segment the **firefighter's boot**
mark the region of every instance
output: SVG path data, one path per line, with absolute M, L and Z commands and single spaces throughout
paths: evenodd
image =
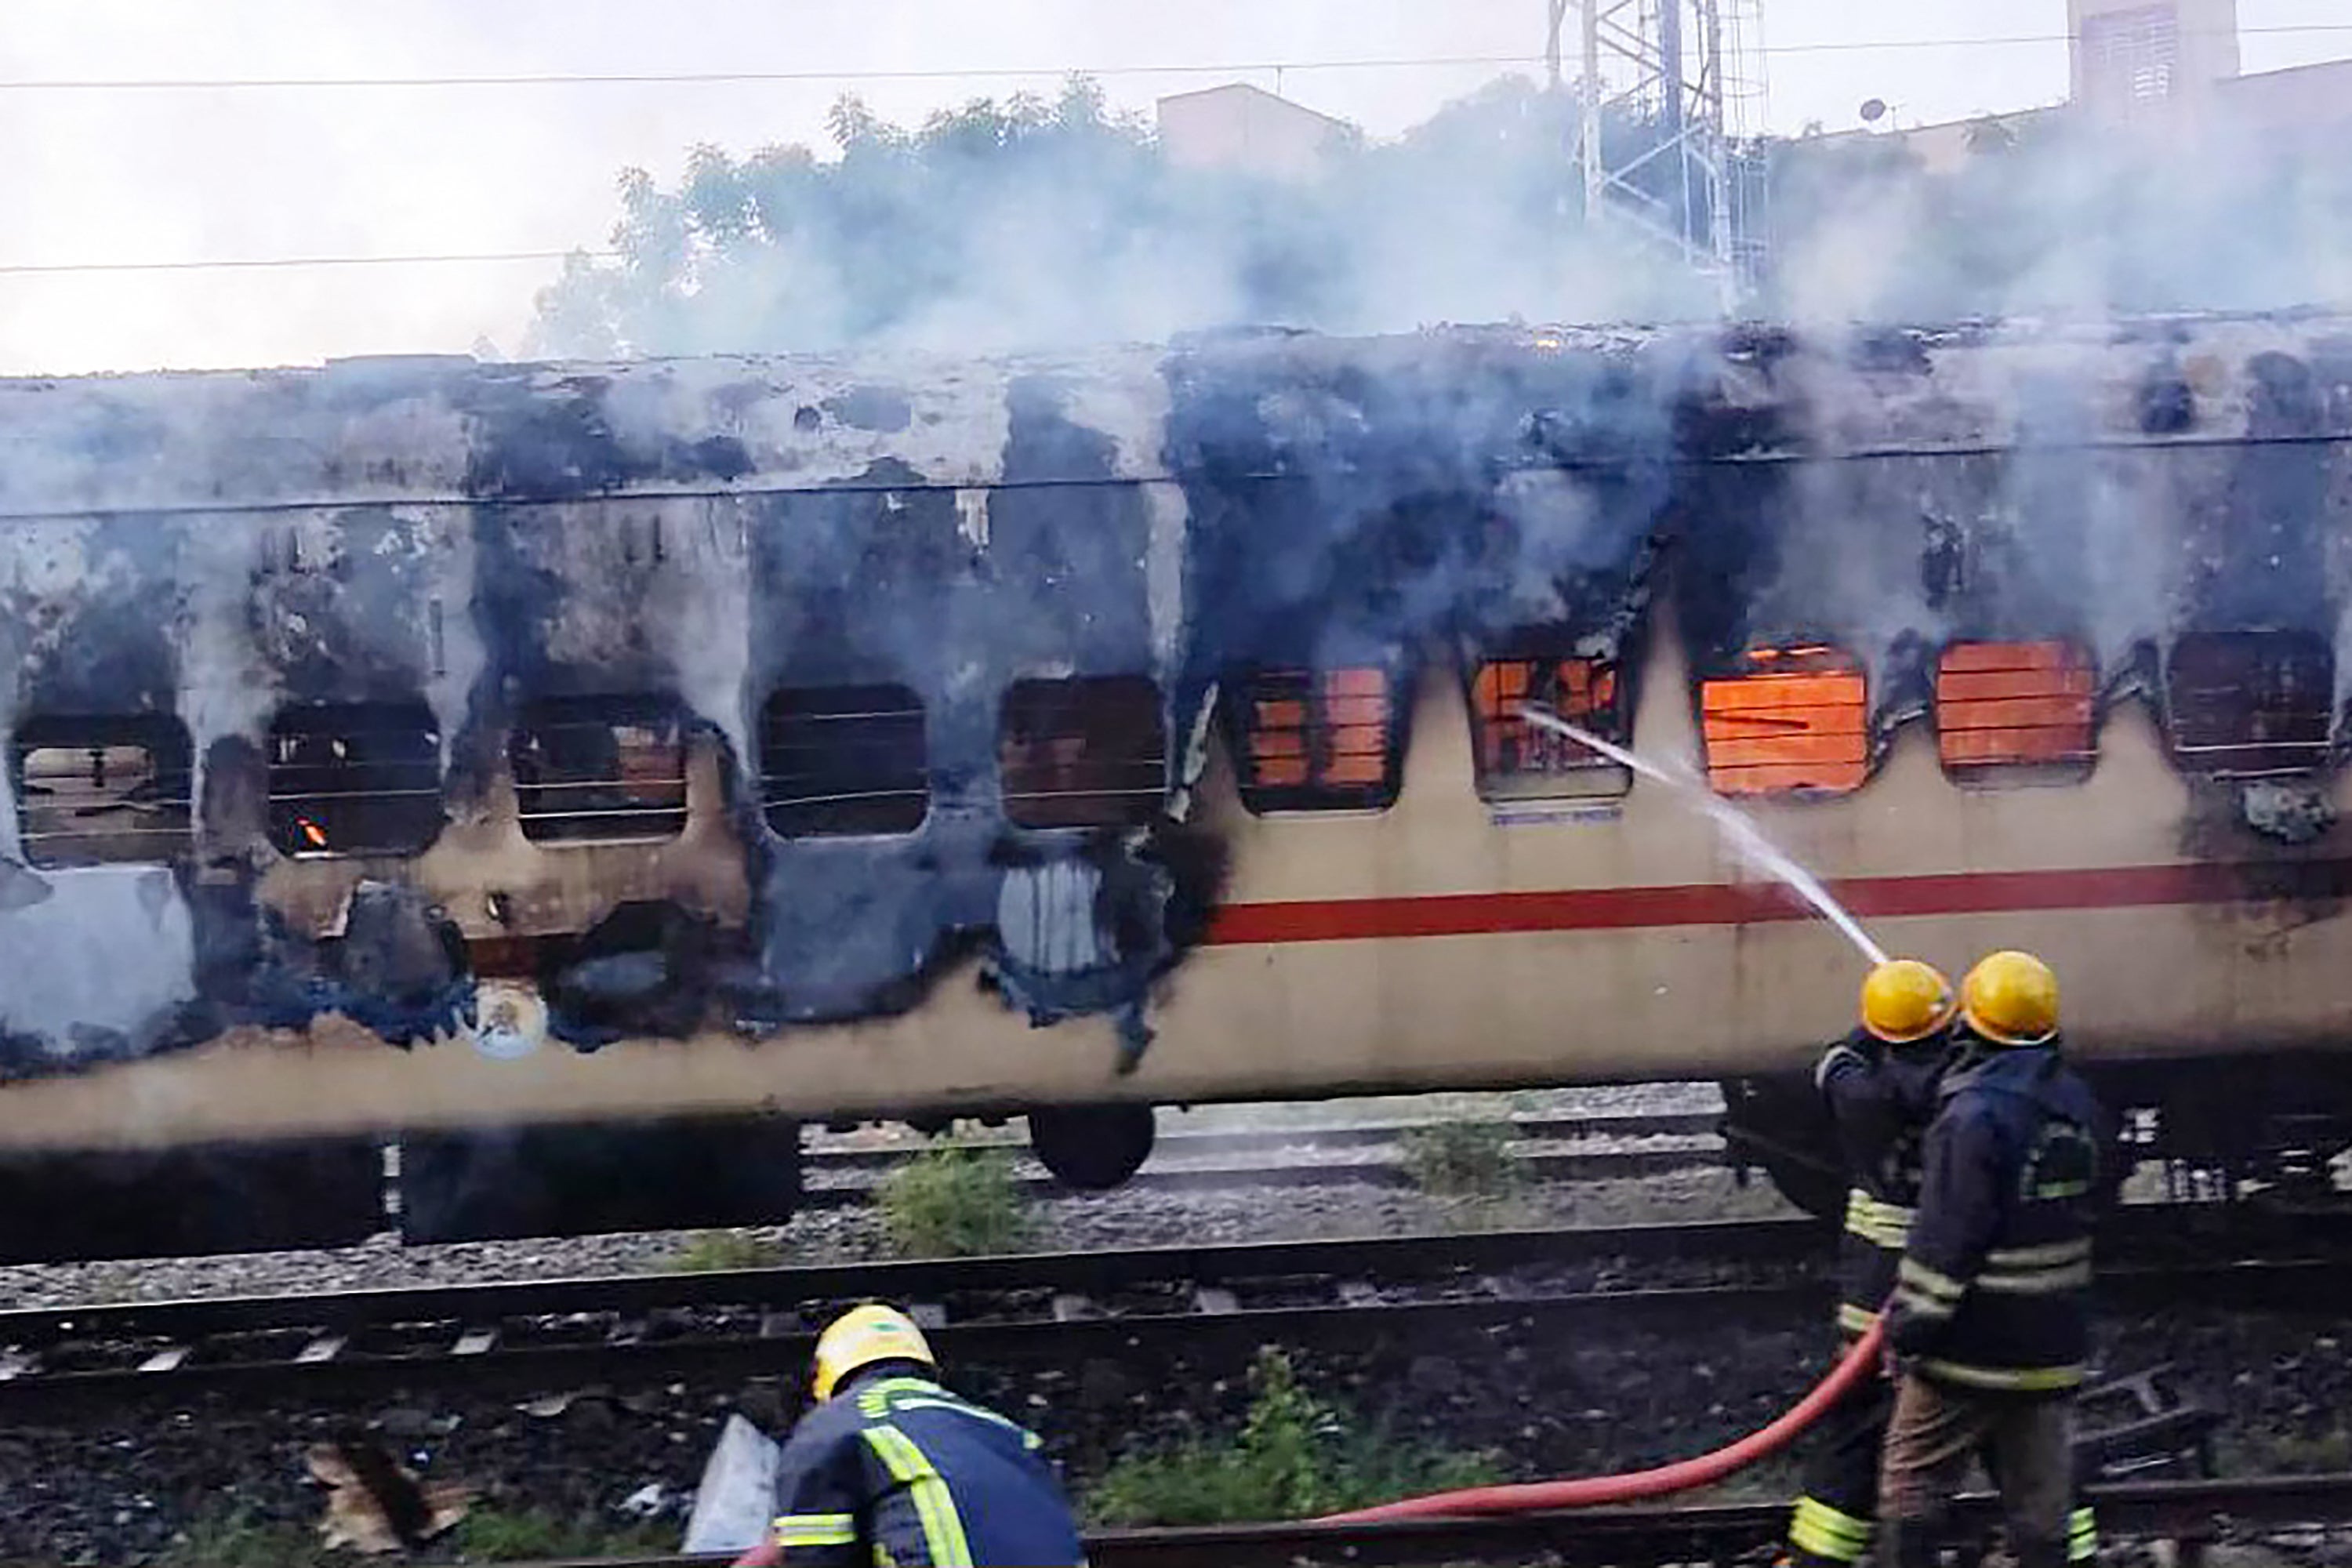
M 1939 1545 L 1941 1531 L 1937 1521 L 1896 1520 L 1890 1527 L 1894 1553 L 1894 1568 L 1938 1568 L 1940 1561 Z

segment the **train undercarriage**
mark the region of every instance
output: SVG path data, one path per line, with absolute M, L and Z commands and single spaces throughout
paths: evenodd
M 2352 1146 L 2352 1065 L 2335 1056 L 2294 1051 L 2281 1055 L 2245 1053 L 2175 1061 L 2084 1063 L 2084 1074 L 2121 1118 L 2123 1155 L 2142 1170 L 2156 1169 L 2168 1199 L 2289 1204 L 2333 1202 L 2339 1190 L 2337 1162 Z M 1825 1110 L 1806 1075 L 1786 1074 L 1724 1081 L 1726 1152 L 1741 1181 L 1759 1171 L 1791 1204 L 1821 1218 L 1842 1215 L 1849 1185 Z
M 625 1121 L 95 1152 L 16 1152 L 0 1159 L 0 1197 L 21 1193 L 28 1201 L 0 1201 L 0 1262 L 40 1262 L 352 1245 L 391 1228 L 407 1244 L 782 1223 L 802 1199 L 801 1124 L 778 1115 L 736 1116 Z M 2352 1062 L 2304 1052 L 2089 1065 L 2089 1076 L 2123 1115 L 2126 1154 L 2173 1200 L 2316 1206 L 2339 1201 L 2338 1162 L 2352 1146 Z M 1743 1185 L 1758 1173 L 1798 1209 L 1830 1221 L 1843 1214 L 1848 1184 L 1826 1116 L 1803 1073 L 1723 1080 L 1725 1158 Z M 907 1116 L 901 1124 L 937 1138 L 961 1119 L 996 1129 L 1023 1117 L 1032 1154 L 1063 1184 L 1077 1192 L 1115 1191 L 1146 1164 L 1156 1142 L 1156 1108 L 1131 1101 Z

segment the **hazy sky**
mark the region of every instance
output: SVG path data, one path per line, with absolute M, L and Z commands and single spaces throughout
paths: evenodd
M 614 215 L 614 175 L 632 163 L 673 178 L 688 144 L 709 140 L 740 152 L 770 142 L 822 140 L 824 110 L 844 89 L 900 121 L 977 95 L 1052 88 L 1066 69 L 1097 69 L 1115 103 L 1147 110 L 1156 97 L 1230 79 L 1148 68 L 1295 61 L 1277 84 L 1288 97 L 1391 136 L 1506 68 L 1487 64 L 1315 69 L 1310 62 L 1540 55 L 1545 0 L 7 0 L 0 29 L 1 267 L 271 257 L 479 253 L 601 246 Z M 312 362 L 350 353 L 462 352 L 484 335 L 510 352 L 552 261 L 487 264 L 29 275 L 0 271 L 0 374 Z M 2065 0 L 1761 0 L 1770 129 L 1852 126 L 1863 99 L 1886 99 L 1906 123 L 2054 101 L 2067 90 L 2063 42 L 1964 47 L 1951 41 L 2063 34 Z M 925 78 L 697 85 L 311 88 L 247 91 L 29 89 L 28 82 L 714 71 L 924 72 Z M 2352 55 L 2352 33 L 2263 36 L 2258 29 L 2352 20 L 2346 0 L 2239 0 L 2248 71 Z M 1806 46 L 1864 42 L 1927 46 L 1816 50 Z

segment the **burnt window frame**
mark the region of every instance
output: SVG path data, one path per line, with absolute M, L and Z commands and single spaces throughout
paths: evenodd
M 929 743 L 929 711 L 920 693 L 900 681 L 871 681 L 826 685 L 779 685 L 763 700 L 759 712 L 758 761 L 761 819 L 771 832 L 784 839 L 907 837 L 920 831 L 930 818 L 934 790 Z M 857 738 L 851 743 L 883 752 L 890 767 L 877 767 L 871 780 L 887 787 L 823 792 L 779 798 L 777 785 L 787 778 L 825 778 L 824 771 L 787 774 L 777 770 L 781 724 L 824 725 L 859 719 L 881 720 L 877 739 Z M 779 706 L 796 697 L 823 697 L 844 706 L 826 710 L 808 710 L 779 715 Z M 845 772 L 845 782 L 858 782 Z
M 1255 816 L 1297 813 L 1385 812 L 1402 797 L 1412 675 L 1400 660 L 1392 659 L 1290 666 L 1256 665 L 1230 671 L 1223 685 L 1233 700 L 1225 706 L 1226 733 L 1237 793 L 1244 807 Z M 1382 681 L 1379 779 L 1367 783 L 1330 782 L 1322 776 L 1341 753 L 1332 749 L 1333 730 L 1360 727 L 1361 720 L 1334 724 L 1329 711 L 1334 701 L 1364 700 L 1362 694 L 1335 693 L 1328 687 L 1334 678 L 1361 672 L 1376 674 Z M 1297 784 L 1258 783 L 1255 742 L 1259 731 L 1262 703 L 1297 702 L 1303 707 L 1302 738 L 1307 778 Z
M 1692 695 L 1697 716 L 1703 776 L 1709 789 L 1723 798 L 1799 802 L 1840 800 L 1853 796 L 1869 784 L 1874 768 L 1870 671 L 1863 659 L 1843 646 L 1824 638 L 1753 646 L 1698 681 Z M 1861 753 L 1858 761 L 1839 764 L 1859 769 L 1851 784 L 1795 784 L 1738 791 L 1725 789 L 1717 777 L 1717 768 L 1798 767 L 1802 763 L 1717 763 L 1716 739 L 1708 733 L 1708 687 L 1796 675 L 1837 676 L 1857 678 L 1861 686 L 1857 735 Z M 1818 667 L 1775 668 L 1784 661 L 1819 660 Z M 1743 741 L 1761 737 L 1726 737 Z
M 548 695 L 526 700 L 516 708 L 506 738 L 507 766 L 514 790 L 518 826 L 527 840 L 542 848 L 673 842 L 683 834 L 690 816 L 692 716 L 679 700 L 658 693 Z M 546 803 L 547 792 L 608 790 L 625 797 L 630 785 L 616 733 L 623 727 L 648 729 L 667 734 L 667 748 L 676 757 L 676 776 L 653 782 L 677 788 L 676 805 L 583 805 L 552 809 Z M 525 749 L 554 729 L 584 727 L 592 723 L 614 736 L 616 776 L 611 779 L 526 779 L 527 766 L 536 766 Z M 597 831 L 598 821 L 608 822 L 614 831 Z
M 288 861 L 357 860 L 415 858 L 430 849 L 447 825 L 441 753 L 444 740 L 436 715 L 422 699 L 373 699 L 348 702 L 292 701 L 278 705 L 263 731 L 265 831 L 276 853 Z M 353 836 L 319 828 L 323 843 L 293 826 L 307 816 L 315 824 L 326 816 L 286 808 L 285 802 L 347 800 L 383 795 L 413 802 L 430 801 L 430 822 L 420 806 L 408 806 L 404 833 L 375 836 L 345 848 Z M 337 764 L 282 762 L 280 742 L 288 738 L 347 739 L 357 733 L 429 738 L 431 760 L 411 757 L 373 763 Z M 431 770 L 432 789 L 280 792 L 280 779 L 295 769 L 321 769 L 335 765 Z M 332 721 L 331 716 L 362 715 L 381 722 Z M 289 719 L 302 721 L 289 731 Z
M 19 853 L 27 866 L 47 872 L 122 865 L 169 866 L 193 855 L 197 824 L 194 742 L 186 725 L 175 713 L 146 712 L 132 714 L 34 714 L 19 721 L 9 734 L 7 763 L 15 805 Z M 165 784 L 177 780 L 177 793 L 164 796 L 163 810 L 178 810 L 178 826 L 129 829 L 120 834 L 34 834 L 27 763 L 31 753 L 47 751 L 88 752 L 134 748 L 146 752 L 153 779 Z M 157 854 L 52 857 L 36 851 L 37 843 L 59 840 L 89 841 L 136 836 L 163 840 Z M 121 810 L 127 801 L 79 809 L 86 812 Z
M 2100 670 L 2095 651 L 2080 640 L 2065 637 L 1978 637 L 1954 639 L 1939 648 L 1930 675 L 1931 700 L 1939 768 L 1949 782 L 1967 789 L 2048 786 L 2080 784 L 2095 772 L 2100 750 Z M 1953 762 L 1945 752 L 1946 735 L 1986 731 L 2031 729 L 2022 725 L 1975 725 L 1956 732 L 1947 723 L 1946 666 L 1955 653 L 1966 648 L 2058 647 L 2069 657 L 2069 675 L 2079 675 L 2084 690 L 2056 695 L 2079 699 L 2085 708 L 2083 751 L 2068 756 Z M 2050 693 L 2024 693 L 1998 697 L 1970 698 L 1969 701 L 2021 701 L 2050 699 Z M 1956 676 L 1984 676 L 2016 673 L 2009 670 L 1965 670 L 1949 672 Z
M 1559 712 L 1559 703 L 1542 694 L 1540 677 L 1549 675 L 1556 692 L 1561 668 L 1576 662 L 1594 667 L 1610 684 L 1606 728 L 1590 722 L 1597 710 L 1591 707 L 1560 716 L 1621 746 L 1631 748 L 1633 720 L 1633 671 L 1623 659 L 1559 651 L 1558 647 L 1508 643 L 1478 650 L 1464 673 L 1464 696 L 1469 721 L 1474 789 L 1482 803 L 1506 808 L 1525 803 L 1622 800 L 1632 792 L 1633 770 L 1580 743 L 1501 712 L 1490 717 L 1482 712 L 1479 686 L 1489 670 L 1504 666 L 1529 666 L 1528 689 L 1509 701 L 1537 701 Z M 1490 725 L 1515 724 L 1524 736 L 1542 736 L 1544 744 L 1587 760 L 1559 760 L 1541 768 L 1488 766 L 1488 743 L 1506 744 L 1509 737 L 1494 735 Z M 1524 779 L 1533 787 L 1496 788 L 1499 779 Z
M 2336 760 L 2336 651 L 2330 639 L 2305 628 L 2253 628 L 2184 631 L 2164 651 L 2161 668 L 2161 697 L 2165 746 L 2174 767 L 2187 776 L 2221 781 L 2307 775 L 2326 770 Z M 2308 682 L 2320 693 L 2316 706 L 2306 710 L 2315 732 L 2302 739 L 2264 736 L 2224 745 L 2192 743 L 2183 721 L 2179 669 L 2184 650 L 2210 644 L 2241 642 L 2256 638 L 2301 645 L 2301 652 L 2316 664 L 2315 677 Z M 2197 760 L 2200 752 L 2243 752 L 2246 765 L 2232 765 L 2219 757 L 2210 763 Z
M 1166 810 L 1171 751 L 1164 698 L 1156 677 L 1140 673 L 1080 674 L 1066 676 L 1028 676 L 1008 682 L 998 700 L 995 752 L 1000 801 L 1006 822 L 1030 831 L 1131 829 L 1144 827 L 1161 817 Z M 1149 714 L 1148 732 L 1139 721 L 1129 721 L 1137 733 L 1150 733 L 1150 755 L 1113 761 L 1105 766 L 1137 770 L 1149 766 L 1157 771 L 1148 791 L 1139 783 L 1124 787 L 1046 791 L 1013 789 L 1011 748 L 1016 744 L 1016 707 L 1027 701 L 1034 710 L 1020 717 L 1032 720 L 1047 708 L 1044 697 L 1047 688 L 1066 693 L 1082 689 L 1102 692 L 1101 706 L 1110 712 Z M 1123 802 L 1118 814 L 1055 820 L 1076 807 L 1051 807 L 1040 814 L 1033 803 L 1058 800 Z M 1084 732 L 1066 730 L 1050 737 L 1034 737 L 1030 741 L 1084 739 Z

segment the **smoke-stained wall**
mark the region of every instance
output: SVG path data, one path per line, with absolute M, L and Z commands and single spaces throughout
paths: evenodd
M 19 839 L 16 770 L 0 816 L 0 1069 L 43 1076 L 342 1016 L 398 1048 L 490 1048 L 489 986 L 526 978 L 570 1048 L 728 1030 L 751 1040 L 912 1007 L 961 959 L 1032 1021 L 1109 1018 L 1129 1065 L 1215 906 L 1225 849 L 1190 809 L 1212 717 L 1249 669 L 1458 664 L 1524 640 L 1638 668 L 1653 598 L 1669 587 L 1694 674 L 1728 674 L 1753 647 L 1830 642 L 1866 666 L 1876 742 L 1928 705 L 1937 652 L 1955 640 L 2072 639 L 2095 653 L 2107 696 L 2167 700 L 2167 663 L 2184 633 L 2294 634 L 2335 656 L 2347 604 L 2352 338 L 2330 321 L 2243 319 L 1867 332 L 1458 330 L 1356 342 L 1278 333 L 1032 360 L 718 359 L 614 365 L 485 366 L 443 362 L 0 385 L 0 721 L 173 716 L 192 743 L 193 849 L 167 864 L 40 870 Z M 709 780 L 674 839 L 546 847 L 518 830 L 508 737 L 534 704 L 624 697 L 673 708 Z M 269 796 L 273 720 L 331 702 L 425 714 L 438 753 L 440 826 L 415 853 L 289 858 Z M 1158 807 L 1127 826 L 1024 827 L 1006 808 L 1005 700 L 1019 681 L 1148 677 L 1160 700 Z M 778 833 L 768 742 L 774 694 L 872 688 L 914 695 L 928 793 L 919 821 L 884 836 Z M 2291 837 L 2293 813 L 2230 796 L 2233 818 Z

